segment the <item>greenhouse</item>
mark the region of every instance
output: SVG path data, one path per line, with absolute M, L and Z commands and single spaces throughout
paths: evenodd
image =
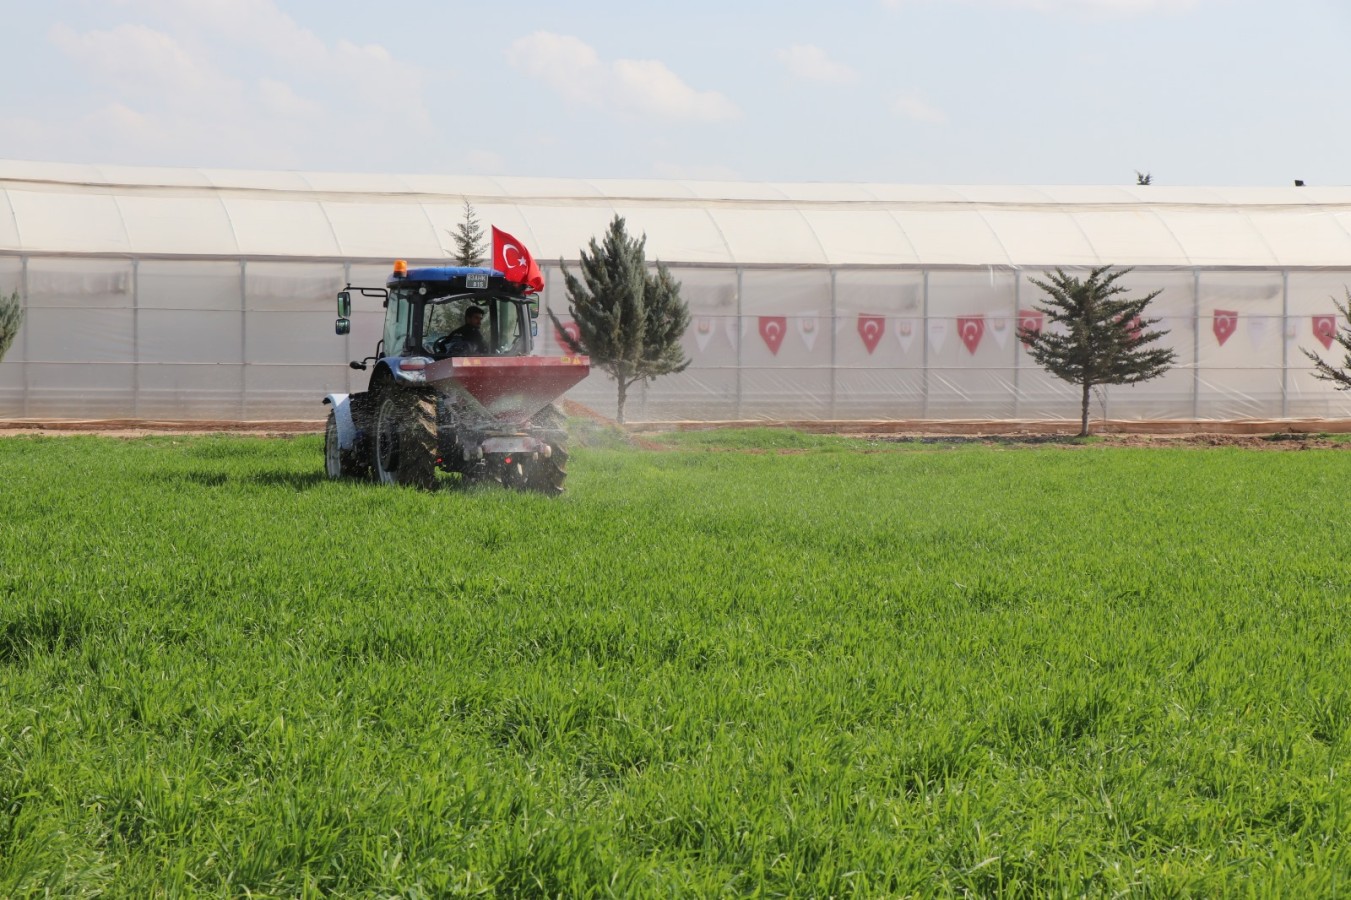
M 1335 358 L 1336 301 L 1351 282 L 1351 188 L 951 187 L 868 184 L 795 184 L 370 175 L 127 168 L 0 161 L 0 292 L 20 295 L 26 322 L 0 366 L 0 419 L 322 420 L 326 392 L 364 388 L 366 376 L 346 364 L 373 352 L 383 321 L 378 299 L 356 308 L 350 336 L 334 335 L 334 294 L 346 284 L 381 286 L 396 258 L 414 265 L 447 262 L 468 200 L 485 229 L 492 224 L 524 240 L 545 270 L 544 306 L 567 322 L 568 301 L 560 271 L 618 214 L 647 239 L 648 255 L 671 266 L 691 310 L 686 372 L 657 380 L 630 397 L 629 420 L 1077 420 L 1079 391 L 1036 368 L 1015 333 L 1020 322 L 1037 328 L 1042 294 L 1033 282 L 1057 267 L 1076 272 L 1104 264 L 1135 268 L 1123 281 L 1133 294 L 1162 290 L 1152 307 L 1178 360 L 1171 372 L 1145 385 L 1107 388 L 1093 413 L 1117 419 L 1215 420 L 1351 416 L 1351 396 L 1313 378 L 1302 348 Z M 568 396 L 607 414 L 614 412 L 614 382 L 597 370 Z M 542 319 L 537 353 L 562 352 L 547 318 Z

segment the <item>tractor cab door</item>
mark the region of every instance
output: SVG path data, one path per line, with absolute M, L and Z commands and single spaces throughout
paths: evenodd
M 406 354 L 412 328 L 413 310 L 411 291 L 404 289 L 394 289 L 390 293 L 386 311 L 384 330 L 384 354 L 391 356 L 402 356 Z

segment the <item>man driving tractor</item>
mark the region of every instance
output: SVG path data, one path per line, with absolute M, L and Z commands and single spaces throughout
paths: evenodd
M 443 337 L 438 343 L 445 347 L 450 355 L 481 356 L 488 354 L 489 348 L 480 328 L 485 314 L 483 309 L 477 306 L 470 306 L 465 311 L 464 324 Z

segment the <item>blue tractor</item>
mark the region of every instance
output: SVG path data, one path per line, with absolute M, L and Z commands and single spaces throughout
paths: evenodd
M 380 298 L 385 308 L 384 331 L 373 356 L 350 363 L 353 368 L 372 372 L 366 392 L 328 394 L 323 401 L 331 406 L 325 432 L 325 466 L 329 478 L 372 478 L 381 483 L 433 488 L 439 472 L 451 473 L 465 483 L 492 482 L 555 496 L 563 491 L 567 458 L 566 420 L 554 401 L 589 373 L 587 356 L 533 356 L 539 310 L 537 296 L 492 268 L 441 266 L 411 269 L 399 260 L 385 288 L 348 287 L 337 295 L 337 335 L 349 334 L 353 295 Z

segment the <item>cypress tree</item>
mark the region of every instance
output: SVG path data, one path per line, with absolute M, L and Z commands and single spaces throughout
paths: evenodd
M 568 312 L 577 325 L 579 338 L 574 341 L 551 310 L 550 317 L 570 352 L 589 355 L 596 366 L 614 377 L 618 388 L 617 419 L 623 424 L 628 390 L 633 384 L 684 370 L 690 363 L 679 343 L 691 320 L 686 303 L 680 298 L 680 285 L 661 262 L 656 262 L 654 274 L 648 272 L 645 256 L 646 236 L 634 239 L 627 234 L 625 220 L 616 215 L 600 244 L 592 237 L 588 251 L 580 251 L 581 280 L 562 266 L 570 302 Z
M 475 267 L 482 266 L 484 262 L 484 237 L 483 230 L 475 215 L 472 205 L 465 199 L 464 208 L 464 219 L 457 227 L 453 237 L 456 247 L 454 258 L 457 265 Z
M 1089 435 L 1088 413 L 1091 389 L 1097 385 L 1136 384 L 1158 377 L 1169 369 L 1177 357 L 1171 349 L 1150 346 L 1169 332 L 1147 329 L 1161 320 L 1142 316 L 1148 304 L 1162 292 L 1158 290 L 1135 300 L 1123 296 L 1127 290 L 1115 282 L 1132 270 L 1112 271 L 1110 265 L 1093 269 L 1085 281 L 1057 269 L 1049 281 L 1029 280 L 1048 295 L 1045 305 L 1036 307 L 1050 322 L 1063 327 L 1061 331 L 1020 329 L 1019 335 L 1034 360 L 1054 376 L 1082 387 L 1081 436 Z
M 0 359 L 1 361 L 12 345 L 24 318 L 22 306 L 19 299 L 19 295 L 16 290 L 10 297 L 0 295 Z

